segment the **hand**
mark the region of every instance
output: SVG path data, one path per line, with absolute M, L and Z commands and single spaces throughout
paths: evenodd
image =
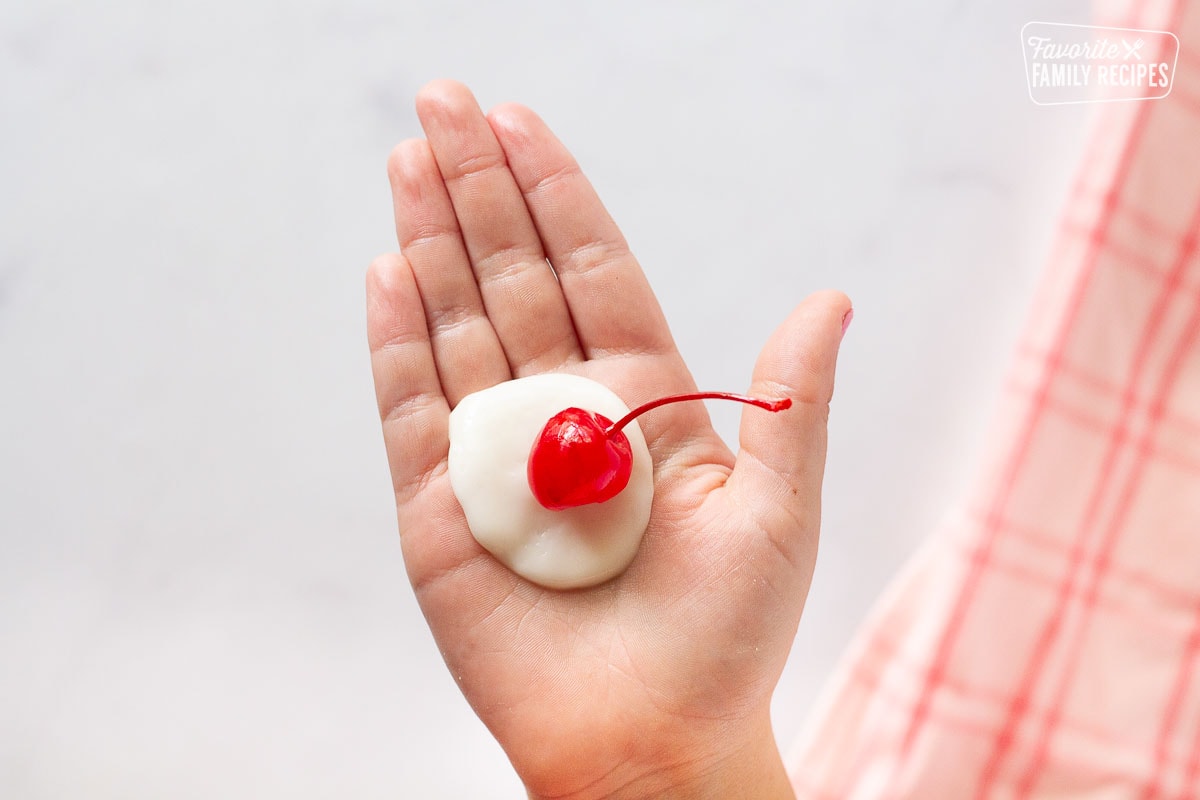
M 400 252 L 377 258 L 368 272 L 368 332 L 407 574 L 447 664 L 474 710 L 500 742 L 532 797 L 791 797 L 770 725 L 769 704 L 800 619 L 816 556 L 828 408 L 848 298 L 837 292 L 819 292 L 801 303 L 768 341 L 755 366 L 751 394 L 794 399 L 793 409 L 777 414 L 745 410 L 737 460 L 712 429 L 702 403 L 668 405 L 640 419 L 655 465 L 655 502 L 641 549 L 626 573 L 598 587 L 574 591 L 551 591 L 517 577 L 482 549 L 471 535 L 447 477 L 447 414 L 465 395 L 516 377 L 557 370 L 584 375 L 612 388 L 629 405 L 696 389 L 636 259 L 573 158 L 533 111 L 506 104 L 484 116 L 466 86 L 438 80 L 419 92 L 416 107 L 427 138 L 402 141 L 388 159 Z

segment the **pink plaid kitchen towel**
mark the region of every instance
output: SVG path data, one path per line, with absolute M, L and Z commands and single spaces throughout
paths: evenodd
M 925 546 L 876 609 L 823 699 L 790 763 L 793 783 L 802 800 L 1060 798 L 1200 799 L 1200 199 L 1200 2 L 1177 0 L 1101 8 L 1096 24 L 1176 31 L 1181 45 L 1171 94 L 1165 99 L 1097 105 L 1093 131 L 1002 400 L 988 456 L 976 488 Z

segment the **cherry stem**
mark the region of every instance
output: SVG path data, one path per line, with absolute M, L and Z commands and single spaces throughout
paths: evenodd
M 634 409 L 604 430 L 605 435 L 609 436 L 619 431 L 635 418 L 646 412 L 663 405 L 680 402 L 696 400 L 713 399 L 731 400 L 755 406 L 771 412 L 777 412 L 789 408 L 792 404 L 792 400 L 786 397 L 778 400 L 766 400 L 749 396 L 723 392 L 700 392 L 665 397 L 648 402 Z

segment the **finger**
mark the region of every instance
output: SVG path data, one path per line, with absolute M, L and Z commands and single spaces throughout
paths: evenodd
M 417 96 L 417 111 L 449 193 L 488 316 L 500 340 L 514 374 L 521 375 L 546 371 L 583 359 L 567 305 L 499 143 L 470 91 L 460 83 L 442 80 L 427 85 Z
M 447 430 L 449 410 L 440 384 L 421 300 L 411 268 L 402 254 L 389 254 L 376 258 L 367 272 L 367 330 L 377 399 L 395 492 L 400 503 L 406 502 L 446 456 L 448 448 Z
M 411 266 L 420 297 L 443 393 L 451 406 L 470 393 L 509 379 L 511 375 L 501 344 L 485 312 L 447 191 L 427 142 L 415 139 L 401 142 L 389 156 L 388 169 L 393 194 L 397 233 L 401 251 Z
M 557 274 L 584 353 L 589 359 L 615 355 L 675 353 L 675 346 L 661 310 L 642 271 L 619 230 L 570 153 L 537 115 L 523 106 L 508 104 L 493 109 L 487 117 L 500 143 L 538 231 L 546 253 Z
M 733 472 L 726 486 L 739 506 L 749 510 L 792 563 L 809 563 L 814 558 L 820 511 L 820 494 L 826 454 L 826 426 L 843 323 L 850 309 L 850 300 L 841 292 L 828 291 L 815 293 L 802 302 L 770 337 L 754 369 L 751 393 L 762 397 L 791 397 L 792 408 L 775 414 L 751 408 L 743 413 L 740 431 L 740 449 Z
M 427 613 L 454 617 L 466 590 L 484 600 L 486 608 L 494 608 L 515 583 L 514 575 L 496 562 L 466 530 L 461 508 L 450 487 L 444 465 L 448 450 L 448 405 L 442 395 L 421 301 L 412 271 L 402 254 L 388 254 L 375 259 L 367 273 L 367 325 L 372 364 L 387 453 L 392 473 L 403 552 L 407 571 Z

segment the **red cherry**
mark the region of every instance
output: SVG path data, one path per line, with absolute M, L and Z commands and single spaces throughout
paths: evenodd
M 633 458 L 630 443 L 622 431 L 607 432 L 613 422 L 602 415 L 573 407 L 559 412 L 546 424 L 531 451 L 528 464 L 528 477 L 533 494 L 545 508 L 559 510 L 609 499 L 625 488 L 631 475 Z
M 591 503 L 601 503 L 619 494 L 628 483 L 632 471 L 633 459 L 631 445 L 621 429 L 639 415 L 664 404 L 703 399 L 727 399 L 749 404 L 775 413 L 791 406 L 790 397 L 772 401 L 728 393 L 704 392 L 672 396 L 652 401 L 631 411 L 615 423 L 602 415 L 574 407 L 563 410 L 550 419 L 533 444 L 528 461 L 527 474 L 531 490 L 541 505 L 552 510 L 561 510 Z

